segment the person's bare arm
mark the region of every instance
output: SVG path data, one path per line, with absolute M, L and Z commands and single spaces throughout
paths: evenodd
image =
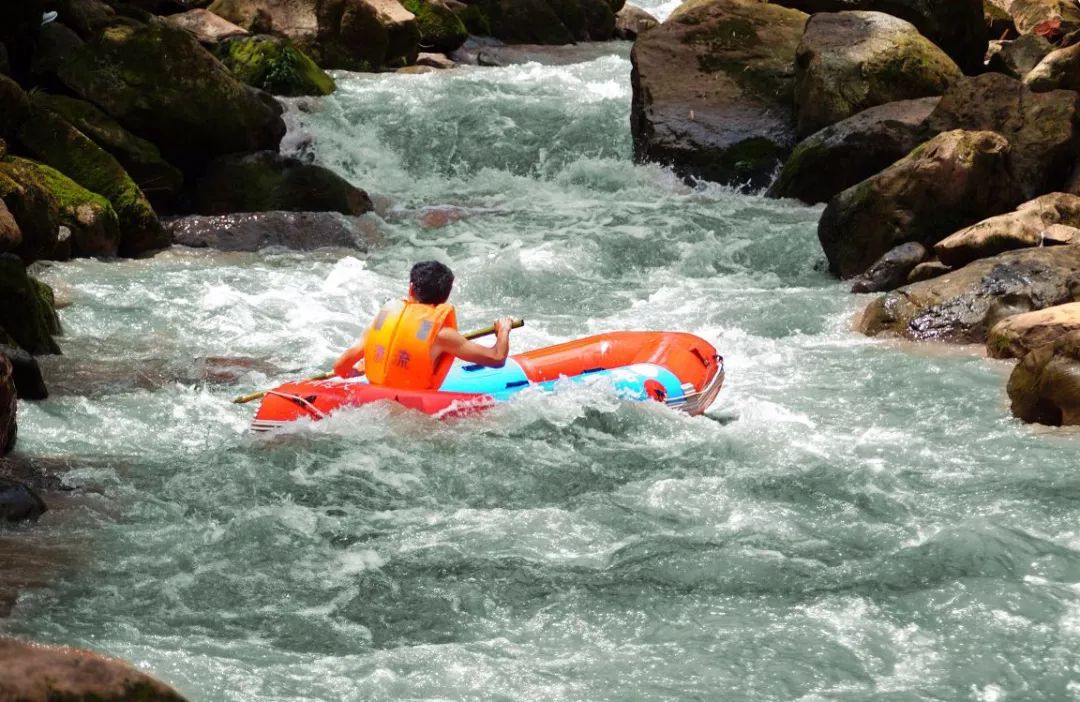
M 357 368 L 357 364 L 363 362 L 365 341 L 366 335 L 358 343 L 345 351 L 334 364 L 333 369 L 334 374 L 344 378 L 351 377 L 357 373 L 363 373 L 363 367 Z
M 496 333 L 496 344 L 492 347 L 483 346 L 467 339 L 457 331 L 453 329 L 444 329 L 440 331 L 436 340 L 435 348 L 436 356 L 443 353 L 449 354 L 469 363 L 473 363 L 488 367 L 500 367 L 504 365 L 509 353 L 509 336 L 512 326 L 512 321 L 508 317 L 495 321 Z

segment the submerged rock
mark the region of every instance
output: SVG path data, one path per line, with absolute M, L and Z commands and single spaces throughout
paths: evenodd
M 1006 317 L 994 325 L 988 334 L 987 345 L 988 354 L 995 358 L 1022 358 L 1032 350 L 1055 342 L 1068 334 L 1080 330 L 1080 302 L 1074 302 Z
M 184 702 L 184 698 L 173 689 L 122 661 L 85 650 L 56 646 L 48 646 L 10 639 L 0 639 L 0 655 L 5 673 L 0 679 L 0 699 L 23 700 L 100 700 L 104 702 Z
M 874 301 L 867 307 L 858 323 L 859 330 L 870 336 L 890 332 L 913 339 L 936 339 L 955 342 L 980 343 L 986 340 L 987 331 L 1000 320 L 1012 315 L 1071 302 L 1079 291 L 1076 283 L 1080 275 L 1080 245 L 1014 251 L 978 261 L 933 279 L 905 286 Z
M 1046 424 L 1054 426 L 1067 425 L 1080 425 L 1080 332 L 1071 332 L 1059 338 L 1054 343 L 1041 346 L 1027 353 L 1012 371 L 1007 388 L 1013 414 L 1025 422 Z
M 996 72 L 959 80 L 947 91 L 927 121 L 927 128 L 933 133 L 955 129 L 994 131 L 1004 136 L 1012 146 L 1010 170 L 1026 199 L 1061 189 L 1074 164 L 1079 134 L 1080 116 L 1080 94 L 1064 90 L 1036 93 L 1018 81 Z
M 1008 170 L 1010 152 L 1009 143 L 1001 136 L 992 132 L 968 132 L 957 130 L 940 134 L 882 172 L 842 192 L 830 201 L 819 222 L 818 235 L 833 274 L 846 278 L 862 273 L 886 252 L 901 243 L 917 242 L 930 246 L 957 229 L 984 217 L 1012 209 L 1022 198 Z
M 639 37 L 631 53 L 633 97 L 631 107 L 631 124 L 636 159 L 671 165 L 679 174 L 742 186 L 761 187 L 768 183 L 779 164 L 787 157 L 796 141 L 793 105 L 795 51 L 808 17 L 801 12 L 751 0 L 691 0 L 680 7 L 665 23 Z
M 287 39 L 263 35 L 234 38 L 223 42 L 216 53 L 231 73 L 246 84 L 266 91 L 274 95 L 293 97 L 307 95 L 328 95 L 335 90 L 335 82 L 315 62 Z
M 881 12 L 841 12 L 817 14 L 811 17 L 798 47 L 796 57 L 795 101 L 799 134 L 805 136 L 871 107 L 895 101 L 940 95 L 962 75 L 958 66 L 943 52 L 924 37 L 908 22 Z
M 19 139 L 36 157 L 88 190 L 105 197 L 111 204 L 119 220 L 120 236 L 118 249 L 122 255 L 132 256 L 164 247 L 167 243 L 156 214 L 146 197 L 116 159 L 52 110 L 34 107 L 31 119 L 24 123 L 19 132 Z M 112 251 L 92 250 L 92 253 L 116 253 Z
M 925 246 L 916 242 L 908 242 L 892 249 L 885 254 L 854 282 L 851 289 L 852 293 L 866 293 L 892 290 L 904 284 L 912 270 L 926 258 L 928 252 Z
M 372 210 L 372 203 L 366 192 L 352 185 L 329 169 L 265 151 L 252 154 L 225 157 L 213 163 L 197 184 L 196 209 L 200 214 L 222 214 L 242 212 L 265 212 L 278 210 L 303 212 L 330 211 L 350 215 L 360 215 Z
M 1080 226 L 1080 196 L 1063 193 L 1052 193 L 1021 204 L 1015 211 L 986 219 L 952 234 L 935 245 L 935 252 L 941 261 L 951 266 L 961 266 L 980 258 L 985 258 L 1010 250 L 1047 244 L 1064 244 L 1079 243 L 1061 235 L 1067 232 L 1047 232 L 1054 225 L 1064 224 L 1074 228 Z
M 377 235 L 360 219 L 330 212 L 270 212 L 231 214 L 215 216 L 189 216 L 167 220 L 166 226 L 175 244 L 198 248 L 212 248 L 225 251 L 255 251 L 267 247 L 278 246 L 299 250 L 310 250 L 325 247 L 337 247 L 367 250 L 368 246 L 378 241 Z
M 920 33 L 946 52 L 965 73 L 975 73 L 981 70 L 987 46 L 987 37 L 984 21 L 983 0 L 780 0 L 778 4 L 798 9 L 811 14 L 847 11 L 875 11 L 889 14 L 909 22 L 917 28 Z
M 626 5 L 616 14 L 615 37 L 624 40 L 634 40 L 641 34 L 660 25 L 659 20 L 645 10 L 632 5 Z
M 60 76 L 69 89 L 96 104 L 128 129 L 156 144 L 168 161 L 182 168 L 197 171 L 212 159 L 223 154 L 277 148 L 285 131 L 281 107 L 271 98 L 241 83 L 188 33 L 157 20 L 145 26 L 112 26 L 86 45 L 60 69 Z
M 773 197 L 794 197 L 809 203 L 826 202 L 842 191 L 874 175 L 906 155 L 926 139 L 924 123 L 940 99 L 935 97 L 893 102 L 870 108 L 815 133 L 800 142 L 785 163 L 781 172 L 768 194 Z

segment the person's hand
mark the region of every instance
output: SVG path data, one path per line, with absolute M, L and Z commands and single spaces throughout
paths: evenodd
M 512 329 L 513 321 L 510 317 L 506 317 L 495 320 L 494 324 L 495 330 L 498 337 L 508 336 Z

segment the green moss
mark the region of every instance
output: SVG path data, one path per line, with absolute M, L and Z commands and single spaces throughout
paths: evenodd
M 104 196 L 112 205 L 121 222 L 121 255 L 132 255 L 167 245 L 168 240 L 149 202 L 116 159 L 56 114 L 46 110 L 34 108 L 31 118 L 25 122 L 19 133 L 20 140 L 30 152 L 86 189 Z
M 468 36 L 468 32 L 462 20 L 446 7 L 424 0 L 403 0 L 402 5 L 415 16 L 420 35 L 420 45 L 426 49 L 441 51 L 451 51 L 461 46 Z
M 289 96 L 312 95 L 326 95 L 332 93 L 336 87 L 332 78 L 327 74 L 309 57 L 289 41 L 270 36 L 235 37 L 219 47 L 219 56 L 224 64 L 234 76 L 245 83 L 277 95 Z

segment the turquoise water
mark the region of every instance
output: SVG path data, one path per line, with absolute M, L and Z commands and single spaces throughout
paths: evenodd
M 851 319 L 865 302 L 822 273 L 815 227 L 820 210 L 680 182 L 662 169 L 631 164 L 628 46 L 613 43 L 608 54 L 590 49 L 558 61 L 415 76 L 341 74 L 334 97 L 290 103 L 288 149 L 323 162 L 379 196 L 380 214 L 369 218 L 384 244 L 365 255 L 354 252 L 215 254 L 177 249 L 146 261 L 64 263 L 42 272 L 72 304 L 63 309 L 65 359 L 52 366 L 54 397 L 20 407 L 22 453 L 64 458 L 76 497 L 54 497 L 54 509 L 34 529 L 6 535 L 54 557 L 0 625 L 13 634 L 88 647 L 126 658 L 200 700 L 537 699 L 1061 700 L 1080 696 L 1080 507 L 1076 433 L 1024 427 L 1009 417 L 1003 388 L 1009 367 L 966 350 L 869 340 L 851 332 Z M 519 350 L 608 329 L 676 329 L 706 336 L 726 355 L 729 381 L 706 417 L 688 418 L 655 405 L 618 403 L 596 389 L 528 397 L 478 418 L 442 422 L 381 405 L 267 438 L 244 431 L 254 408 L 229 404 L 233 394 L 323 369 L 361 330 L 382 300 L 399 294 L 410 262 L 433 255 L 448 261 L 460 276 L 455 295 L 463 327 L 483 326 L 504 313 L 528 319 L 512 343 Z

